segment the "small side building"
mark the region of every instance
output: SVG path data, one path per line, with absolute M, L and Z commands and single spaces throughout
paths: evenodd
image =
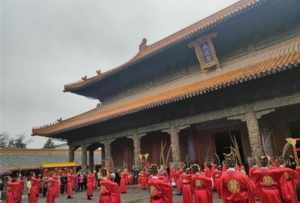
M 63 149 L 20 149 L 4 148 L 0 148 L 0 167 L 4 168 L 13 172 L 23 171 L 23 172 L 27 171 L 40 170 L 42 165 L 46 163 L 59 162 L 68 162 L 69 158 L 69 149 L 61 148 Z M 102 165 L 101 152 L 99 149 L 95 151 L 94 163 L 97 165 Z M 74 161 L 81 164 L 81 150 L 79 149 L 75 154 Z

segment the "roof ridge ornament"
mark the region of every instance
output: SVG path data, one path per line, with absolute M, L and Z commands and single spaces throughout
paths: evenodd
M 143 38 L 139 46 L 139 50 L 140 52 L 147 48 L 148 47 L 147 43 L 147 39 L 145 38 Z
M 85 76 L 87 75 L 83 76 L 82 75 L 81 80 L 86 81 L 87 80 L 87 76 Z
M 101 69 L 97 70 L 96 71 L 97 75 L 101 75 L 102 73 Z

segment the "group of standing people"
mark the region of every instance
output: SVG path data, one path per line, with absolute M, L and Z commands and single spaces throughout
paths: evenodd
M 244 167 L 236 164 L 236 158 L 230 153 L 226 158 L 223 165 L 218 167 L 213 164 L 208 164 L 202 168 L 197 164 L 192 164 L 188 166 L 178 167 L 171 168 L 169 174 L 166 170 L 160 169 L 154 164 L 147 170 L 140 171 L 139 184 L 142 189 L 149 189 L 150 193 L 150 203 L 173 203 L 173 193 L 172 188 L 176 188 L 177 194 L 182 195 L 182 203 L 213 203 L 213 192 L 215 191 L 224 203 L 254 203 L 259 200 L 262 203 L 298 203 L 296 189 L 300 182 L 300 167 L 292 167 L 283 163 L 275 162 L 271 163 L 267 156 L 261 156 L 259 166 L 255 165 L 250 168 L 248 174 Z
M 236 158 L 231 154 L 227 154 L 223 166 L 217 166 L 212 163 L 208 164 L 204 167 L 194 164 L 175 166 L 169 169 L 162 167 L 158 168 L 155 164 L 145 167 L 139 172 L 138 179 L 138 183 L 141 189 L 148 190 L 149 194 L 150 203 L 173 203 L 173 192 L 182 195 L 182 203 L 213 203 L 213 194 L 215 191 L 224 203 L 254 203 L 258 200 L 262 203 L 298 203 L 297 198 L 296 187 L 300 182 L 300 167 L 291 166 L 279 161 L 270 162 L 267 156 L 261 156 L 259 165 L 253 165 L 247 172 L 243 166 L 236 164 Z M 101 169 L 97 174 L 95 171 L 85 174 L 85 177 L 70 170 L 65 174 L 66 178 L 66 198 L 73 198 L 76 190 L 82 182 L 81 178 L 85 178 L 86 197 L 88 200 L 97 199 L 99 203 L 121 203 L 121 193 L 127 193 L 127 185 L 133 183 L 133 177 L 126 167 L 121 173 L 114 173 L 105 169 Z M 55 171 L 51 171 L 43 180 L 38 175 L 32 174 L 27 185 L 28 190 L 28 203 L 38 203 L 41 189 L 41 182 L 42 180 L 47 184 L 46 203 L 55 203 L 57 198 L 60 194 L 61 188 L 61 178 Z M 6 203 L 21 203 L 24 186 L 24 180 L 20 177 L 13 177 L 8 180 L 6 191 Z M 99 197 L 95 198 L 94 193 L 99 186 Z
M 32 173 L 25 181 L 25 178 L 21 176 L 8 176 L 7 178 L 5 190 L 6 194 L 5 203 L 22 203 L 22 196 L 25 190 L 24 186 L 27 187 L 28 199 L 28 203 L 38 203 L 42 193 L 45 192 L 46 202 L 49 203 L 55 203 L 61 194 L 65 194 L 66 198 L 71 199 L 75 197 L 75 191 L 81 192 L 85 190 L 87 200 L 92 200 L 94 197 L 94 193 L 99 186 L 100 190 L 99 202 L 106 202 L 121 203 L 120 193 L 127 193 L 127 185 L 132 181 L 132 177 L 128 171 L 128 169 L 124 169 L 121 173 L 109 173 L 107 170 L 103 169 L 96 173 L 96 171 L 85 173 L 76 173 L 75 170 L 70 169 L 61 174 L 61 171 L 56 170 L 50 171 L 42 177 Z M 104 199 L 110 200 L 108 202 Z

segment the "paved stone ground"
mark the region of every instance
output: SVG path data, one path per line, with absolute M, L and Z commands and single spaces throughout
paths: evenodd
M 148 199 L 149 195 L 148 191 L 144 191 L 139 188 L 135 186 L 130 186 L 127 193 L 126 194 L 122 194 L 121 199 L 122 197 L 122 203 L 148 203 L 149 201 Z M 86 193 L 76 193 L 75 197 L 72 199 L 67 199 L 65 195 L 59 195 L 61 196 L 57 199 L 56 203 L 98 203 L 98 199 L 99 191 L 95 191 L 95 198 L 92 200 L 87 200 L 85 194 Z M 182 196 L 174 194 L 174 203 L 181 203 L 182 201 Z M 214 203 L 221 203 L 222 201 L 215 196 L 217 195 L 214 195 Z M 46 203 L 45 198 L 43 198 L 38 202 L 41 203 Z M 26 202 L 25 203 L 28 201 L 26 200 L 22 202 Z

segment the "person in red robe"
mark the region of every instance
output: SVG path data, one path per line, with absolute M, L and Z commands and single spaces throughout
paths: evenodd
M 87 177 L 87 186 L 86 184 L 87 191 L 86 189 L 87 199 L 90 200 L 91 200 L 93 196 L 95 184 L 94 177 L 95 179 L 95 175 L 93 173 L 89 173 Z
M 74 192 L 78 184 L 77 179 L 76 170 L 74 170 L 74 172 L 73 170 L 71 176 L 72 178 L 72 182 L 73 190 Z
M 20 203 L 22 198 L 22 190 L 21 192 L 22 188 L 20 178 L 17 178 L 15 182 L 17 183 L 16 187 L 14 191 L 15 201 L 16 203 Z
M 6 203 L 16 203 L 16 199 L 17 199 L 15 191 L 16 191 L 19 185 L 19 183 L 15 180 L 17 179 L 13 178 L 8 177 L 6 192 Z
M 120 187 L 120 192 L 122 193 L 126 193 L 127 191 L 127 186 L 129 182 L 129 174 L 127 169 L 125 168 L 121 174 Z
M 33 173 L 30 179 L 31 186 L 30 187 L 28 195 L 28 202 L 31 203 L 37 203 L 39 198 L 40 186 L 40 179 Z
M 156 165 L 152 165 L 149 169 L 149 171 L 151 175 L 148 183 L 150 191 L 150 203 L 172 203 L 173 201 L 172 191 L 172 187 L 170 183 L 166 182 L 162 179 L 158 177 L 158 169 Z
M 111 197 L 112 203 L 121 203 L 121 196 L 120 189 L 118 184 L 114 182 L 112 182 L 110 189 L 111 193 Z
M 47 188 L 46 203 L 55 203 L 55 200 L 57 196 L 57 184 L 58 184 L 56 179 L 52 176 L 52 175 L 51 173 L 47 180 Z
M 59 196 L 60 182 L 60 177 L 56 174 L 51 177 L 54 179 L 54 191 L 57 198 Z
M 261 167 L 254 168 L 251 172 L 251 179 L 254 181 L 257 188 L 257 193 L 261 203 L 282 203 L 282 202 L 279 184 L 279 180 L 282 174 L 282 170 L 278 168 L 269 167 L 269 161 L 267 157 L 265 156 L 261 156 L 260 159 L 261 163 Z
M 17 180 L 18 184 L 19 184 L 17 188 L 17 196 L 16 203 L 20 203 L 22 202 L 22 198 L 24 189 L 24 181 L 21 174 L 20 174 L 18 179 Z
M 182 181 L 182 189 L 183 201 L 181 202 L 186 203 L 191 203 L 193 201 L 192 196 L 192 179 L 191 170 L 190 168 L 186 168 L 184 173 L 183 173 L 181 177 Z
M 176 186 L 176 167 L 174 166 L 172 166 L 170 170 L 170 179 L 172 186 Z
M 297 175 L 296 178 L 296 184 L 300 183 L 300 166 L 297 166 L 295 170 Z
M 215 170 L 215 165 L 213 163 L 209 162 L 206 164 L 206 166 L 204 170 L 205 175 L 210 178 L 212 178 L 214 174 L 216 169 Z
M 283 173 L 280 178 L 279 182 L 281 193 L 283 200 L 284 203 L 297 203 L 296 194 L 296 184 L 297 180 L 296 176 L 297 176 L 296 172 L 292 169 L 284 167 L 280 169 L 284 172 Z
M 69 199 L 73 198 L 74 188 L 74 180 L 73 175 L 69 172 L 67 175 L 67 188 L 66 186 L 67 198 Z
M 141 189 L 142 188 L 144 191 L 147 187 L 148 179 L 148 175 L 146 173 L 144 169 L 139 173 L 138 182 L 138 183 Z
M 176 175 L 176 181 L 175 179 L 176 183 L 176 187 L 179 195 L 180 194 L 182 193 L 182 175 L 184 171 L 183 168 L 179 168 L 176 172 L 175 177 Z
M 196 164 L 193 164 L 192 167 L 192 173 L 193 171 L 192 180 L 192 185 L 194 197 L 194 202 L 197 203 L 211 203 L 213 202 L 212 197 L 212 180 L 205 175 L 205 174 L 200 172 L 200 166 Z
M 217 169 L 216 170 L 213 177 L 213 182 L 214 188 L 216 191 L 219 197 L 220 198 L 221 198 L 220 183 L 220 179 L 222 175 L 222 170 L 221 166 Z
M 97 186 L 97 180 L 96 175 L 96 171 L 93 171 L 92 175 L 93 174 L 92 180 L 93 182 L 93 191 L 95 191 Z
M 236 170 L 236 159 L 233 153 L 229 153 L 231 154 L 225 154 L 225 162 L 228 168 L 226 171 L 224 171 L 221 177 L 220 182 L 221 195 L 224 203 L 251 203 L 255 202 L 253 197 L 251 193 L 251 190 L 249 182 L 250 181 L 248 177 L 242 172 L 238 170 Z
M 108 173 L 106 169 L 102 169 L 101 172 L 101 176 L 102 178 L 100 180 L 100 188 L 99 201 L 97 202 L 102 203 L 112 203 L 112 195 L 113 181 L 110 180 Z

